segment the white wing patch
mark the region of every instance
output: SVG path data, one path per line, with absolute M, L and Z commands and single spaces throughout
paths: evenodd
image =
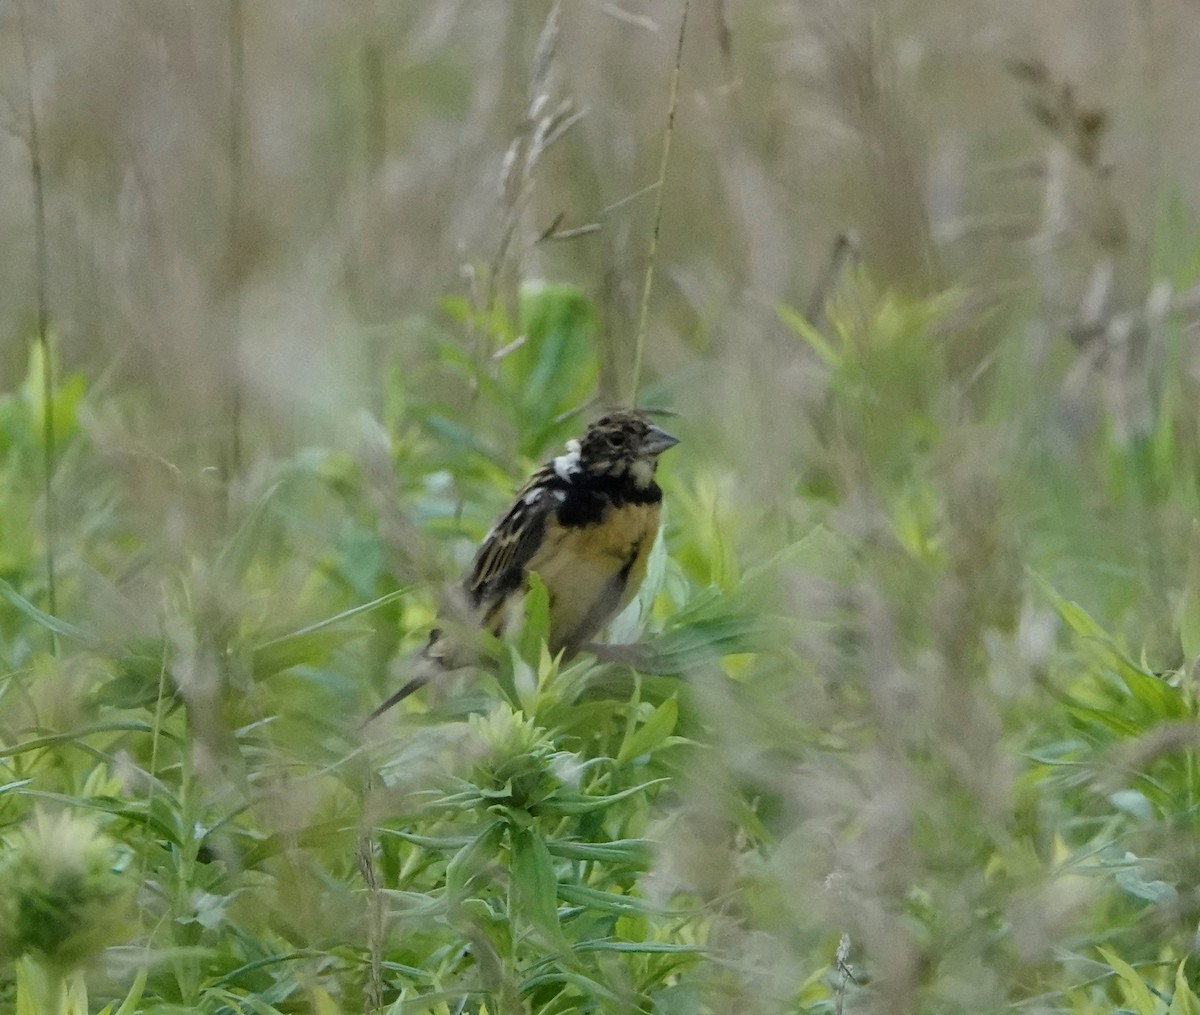
M 563 480 L 569 480 L 571 476 L 581 471 L 580 459 L 581 453 L 581 446 L 578 440 L 573 439 L 566 443 L 567 453 L 556 457 L 553 461 L 553 467 L 556 474 Z

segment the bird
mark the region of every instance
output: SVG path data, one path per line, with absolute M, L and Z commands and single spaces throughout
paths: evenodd
M 645 576 L 649 557 L 659 530 L 663 493 L 655 478 L 659 455 L 680 442 L 637 409 L 611 412 L 589 425 L 581 438 L 567 441 L 565 451 L 543 464 L 523 486 L 483 540 L 455 592 L 451 623 L 433 630 L 413 668 L 415 675 L 364 719 L 364 726 L 443 672 L 483 662 L 482 654 L 472 646 L 471 629 L 501 636 L 519 612 L 530 574 L 536 574 L 548 592 L 549 652 L 570 659 L 634 598 Z

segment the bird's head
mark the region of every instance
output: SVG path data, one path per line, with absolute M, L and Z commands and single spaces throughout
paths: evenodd
M 652 483 L 659 455 L 680 442 L 636 411 L 619 411 L 608 414 L 590 425 L 580 440 L 567 442 L 567 453 L 555 459 L 555 469 L 564 478 L 578 470 L 597 477 L 620 477 L 627 474 L 636 486 L 644 489 Z

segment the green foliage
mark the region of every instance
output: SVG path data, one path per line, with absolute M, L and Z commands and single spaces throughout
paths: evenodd
M 416 996 L 474 998 L 479 1010 L 645 1010 L 677 1004 L 704 953 L 708 918 L 688 897 L 652 901 L 641 886 L 655 864 L 651 833 L 661 796 L 690 741 L 675 733 L 685 717 L 677 685 L 650 686 L 623 665 L 549 658 L 547 593 L 535 580 L 526 599 L 524 624 L 499 654 L 494 686 L 505 703 L 486 703 L 473 693 L 444 703 L 444 720 L 428 729 L 356 748 L 355 720 L 395 678 L 387 662 L 419 646 L 433 617 L 433 588 L 398 586 L 387 571 L 362 465 L 309 451 L 281 463 L 229 518 L 228 536 L 189 546 L 164 568 L 152 612 L 126 628 L 111 624 L 112 613 L 142 610 L 114 586 L 95 603 L 70 579 L 68 605 L 55 617 L 41 607 L 36 555 L 0 580 L 9 657 L 0 696 L 7 736 L 0 750 L 7 769 L 0 813 L 13 828 L 40 802 L 65 807 L 63 821 L 94 815 L 126 849 L 124 867 L 141 885 L 137 934 L 149 960 L 109 1010 L 275 1011 L 352 1009 L 376 960 L 385 1007 L 413 1011 Z M 596 380 L 595 310 L 575 289 L 547 285 L 522 300 L 521 341 L 482 374 L 483 412 L 509 416 L 520 430 L 518 457 L 539 455 L 579 424 L 557 419 L 586 400 Z M 391 446 L 392 464 L 416 495 L 411 514 L 452 549 L 473 544 L 520 476 L 490 465 L 501 457 L 425 406 Z M 746 651 L 755 627 L 736 604 L 737 582 L 729 575 L 702 595 L 671 565 L 665 539 L 655 549 L 649 580 L 621 624 L 625 638 L 647 637 L 655 672 L 678 674 L 736 644 Z M 14 475 L 35 470 L 37 406 L 26 397 L 12 403 Z M 462 444 L 450 459 L 478 502 L 459 526 L 441 480 L 446 440 Z M 65 574 L 78 568 L 92 540 L 127 536 L 72 527 Z M 364 936 L 357 915 L 363 894 L 378 892 L 383 938 Z M 24 852 L 12 851 L 9 882 L 59 892 L 52 877 L 14 876 Z M 38 970 L 22 965 L 14 982 L 18 1000 L 41 988 Z M 63 423 L 64 453 L 87 457 L 85 436 Z M 377 816 L 370 835 L 355 846 L 361 808 Z M 80 1003 L 81 980 L 63 996 L 68 1011 Z M 39 488 L 21 488 L 28 507 Z
M 563 420 L 578 411 L 593 394 L 599 369 L 595 351 L 598 322 L 594 307 L 576 287 L 558 284 L 529 283 L 521 291 L 517 319 L 511 323 L 497 313 L 481 314 L 464 301 L 448 301 L 445 310 L 461 325 L 486 335 L 486 362 L 466 355 L 455 335 L 438 342 L 438 356 L 445 369 L 461 377 L 469 387 L 477 390 L 485 404 L 474 406 L 475 414 L 498 420 L 517 437 L 516 451 L 527 459 L 541 453 L 577 430 L 577 420 Z M 450 406 L 427 406 L 427 421 L 441 438 L 481 456 L 504 462 L 481 432 L 456 420 Z
M 501 361 L 501 382 L 506 392 L 511 392 L 513 416 L 522 438 L 521 451 L 526 454 L 537 454 L 549 444 L 561 425 L 555 422 L 560 415 L 577 409 L 593 394 L 598 372 L 595 353 L 598 324 L 595 309 L 579 290 L 571 286 L 541 284 L 527 286 L 521 298 L 518 334 L 524 341 Z
M 132 935 L 133 879 L 119 869 L 124 865 L 113 843 L 100 834 L 92 821 L 64 812 L 52 815 L 39 808 L 20 830 L 13 832 L 0 855 L 0 961 L 17 960 L 16 1011 L 49 1015 L 87 1015 L 87 990 L 79 969 L 100 952 Z
M 865 270 L 842 282 L 819 328 L 784 308 L 796 355 L 819 376 L 804 455 L 792 457 L 792 434 L 755 435 L 767 469 L 689 437 L 663 465 L 665 524 L 637 597 L 612 625 L 608 647 L 567 660 L 549 656 L 547 589 L 532 580 L 516 631 L 484 647 L 495 665 L 430 685 L 363 732 L 358 720 L 408 673 L 439 614 L 438 586 L 458 572 L 529 466 L 575 433 L 600 375 L 598 311 L 569 285 L 526 286 L 513 316 L 450 300 L 443 322 L 407 321 L 401 330 L 412 361 L 388 377 L 381 420 L 363 419 L 354 451 L 307 448 L 261 462 L 231 487 L 173 473 L 162 509 L 179 538 L 132 523 L 135 505 L 105 468 L 82 380 L 66 380 L 55 406 L 62 482 L 82 498 L 62 523 L 60 611 L 47 610 L 37 515 L 41 399 L 36 360 L 20 390 L 0 397 L 0 828 L 7 844 L 0 858 L 0 1002 L 20 1011 L 87 1011 L 88 990 L 108 1012 L 611 1012 L 838 1011 L 875 1006 L 918 1011 L 1196 1012 L 1193 932 L 1200 919 L 1200 775 L 1195 668 L 1200 649 L 1200 556 L 1187 382 L 1164 372 L 1147 430 L 1133 439 L 1105 416 L 1083 435 L 1048 426 L 1057 382 L 1032 372 L 1012 335 L 1001 335 L 989 360 L 963 367 L 961 293 L 917 297 L 872 284 Z
M 0 874 L 3 891 L 0 906 L 4 929 L 2 953 L 10 956 L 33 955 L 46 965 L 71 969 L 121 938 L 133 884 L 114 870 L 118 863 L 112 844 L 101 837 L 90 823 L 64 812 L 53 816 L 37 810 L 27 827 L 16 833 L 6 847 Z

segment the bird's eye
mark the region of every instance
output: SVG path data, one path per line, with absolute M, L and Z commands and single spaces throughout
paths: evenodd
M 605 441 L 608 447 L 613 448 L 619 448 L 623 442 L 623 437 L 619 434 L 610 434 L 606 436 Z

